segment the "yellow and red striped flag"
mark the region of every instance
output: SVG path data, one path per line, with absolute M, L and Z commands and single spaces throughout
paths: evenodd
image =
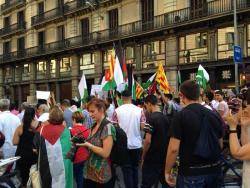
M 156 78 L 155 79 L 157 83 L 158 83 L 161 90 L 166 94 L 170 93 L 170 88 L 167 78 L 165 74 L 164 67 L 163 69 L 162 63 L 160 63 L 156 74 Z
M 137 82 L 136 83 L 136 99 L 140 99 L 144 91 L 144 90 L 141 85 Z

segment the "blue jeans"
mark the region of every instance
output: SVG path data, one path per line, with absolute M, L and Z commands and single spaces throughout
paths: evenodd
M 130 164 L 122 166 L 122 170 L 124 179 L 124 183 L 126 188 L 138 188 L 138 176 L 139 164 L 141 156 L 141 148 L 139 149 L 129 149 L 129 156 Z
M 74 178 L 76 182 L 77 186 L 77 188 L 83 188 L 83 174 L 84 162 L 79 162 L 81 163 L 77 163 L 73 165 Z
M 179 188 L 215 188 L 220 188 L 221 186 L 221 182 L 222 178 L 221 174 L 217 173 L 215 174 L 204 175 L 198 176 L 182 176 L 180 174 L 177 178 L 177 183 L 176 187 Z

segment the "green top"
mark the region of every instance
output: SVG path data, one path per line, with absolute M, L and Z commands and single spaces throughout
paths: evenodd
M 109 158 L 107 159 L 104 158 L 98 155 L 93 152 L 90 152 L 90 156 L 88 160 L 85 162 L 84 169 L 84 177 L 91 180 L 102 184 L 103 183 L 107 183 L 111 178 L 112 177 L 111 166 Z M 116 134 L 115 129 L 113 125 L 109 123 L 101 130 L 98 130 L 95 134 L 90 137 L 89 142 L 96 146 L 102 147 L 103 145 L 103 140 L 108 136 L 112 136 L 114 141 L 116 137 Z

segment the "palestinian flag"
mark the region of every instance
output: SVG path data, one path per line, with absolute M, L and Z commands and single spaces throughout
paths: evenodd
M 42 187 L 63 188 L 73 188 L 73 164 L 70 160 L 66 158 L 66 156 L 71 147 L 70 137 L 70 131 L 65 127 L 61 125 L 53 125 L 49 124 L 42 127 L 40 131 L 42 130 L 41 137 L 39 132 L 34 138 L 35 147 L 40 153 L 40 172 L 42 183 Z M 40 145 L 42 146 L 40 150 L 38 149 Z
M 147 90 L 152 84 L 155 78 L 156 74 L 156 73 L 152 75 L 147 81 L 147 82 L 142 84 L 143 89 Z
M 141 98 L 144 91 L 144 90 L 141 85 L 137 82 L 135 82 L 136 84 L 136 93 L 135 91 L 136 95 L 136 99 L 140 99 Z
M 111 74 L 109 69 L 108 69 L 106 70 L 105 71 L 105 76 L 103 78 L 101 84 L 103 92 L 104 91 L 114 90 L 116 86 L 116 84 L 114 80 L 114 79 L 111 78 Z
M 115 64 L 114 59 L 112 54 L 111 56 L 111 61 L 109 63 L 109 69 L 106 69 L 105 72 L 105 76 L 103 77 L 101 85 L 102 85 L 102 90 L 105 91 L 114 90 L 116 86 L 116 84 L 114 78 L 114 68 Z

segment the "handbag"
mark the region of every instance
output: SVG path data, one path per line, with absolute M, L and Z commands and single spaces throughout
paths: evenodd
M 38 160 L 37 164 L 32 165 L 30 169 L 29 178 L 27 184 L 27 188 L 41 188 L 42 186 L 40 173 L 39 168 L 40 170 L 40 161 L 41 145 L 41 137 L 42 131 L 44 127 L 44 125 L 41 129 L 40 136 L 39 151 Z

